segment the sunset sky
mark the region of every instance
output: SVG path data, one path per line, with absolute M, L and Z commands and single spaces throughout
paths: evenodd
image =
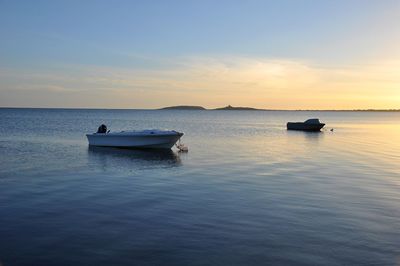
M 210 108 L 228 105 L 278 109 L 335 109 L 400 108 L 400 0 L 334 0 L 224 1 L 100 1 L 16 1 L 0 0 L 0 107 L 156 108 L 174 105 L 200 105 Z

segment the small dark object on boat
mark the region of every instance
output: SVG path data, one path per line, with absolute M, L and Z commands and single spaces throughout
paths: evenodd
M 106 133 L 107 131 L 107 126 L 103 124 L 100 126 L 99 127 L 97 133 Z
M 333 128 L 329 130 L 332 132 L 335 130 Z
M 288 122 L 287 125 L 287 130 L 292 130 L 311 131 L 320 131 L 325 125 L 324 123 L 320 123 L 319 119 L 309 119 L 304 122 Z

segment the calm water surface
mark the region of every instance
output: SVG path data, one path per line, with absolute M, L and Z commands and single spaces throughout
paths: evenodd
M 16 265 L 400 265 L 400 113 L 313 112 L 210 111 L 73 110 L 49 109 L 0 109 L 0 262 L 3 266 Z M 183 140 L 189 147 L 189 153 L 137 151 L 100 148 L 88 149 L 85 133 L 95 131 L 100 123 L 106 123 L 111 130 L 166 128 L 185 132 Z M 304 120 L 311 117 L 318 117 L 334 130 L 317 133 L 289 132 L 284 129 L 287 121 Z

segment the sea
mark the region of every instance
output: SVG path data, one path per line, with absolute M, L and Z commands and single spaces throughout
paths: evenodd
M 194 110 L 113 110 L 87 109 L 33 109 L 1 108 L 0 113 L 0 266 L 34 265 L 40 266 L 55 265 L 295 265 L 400 265 L 400 112 L 234 111 Z M 150 129 L 169 129 L 185 132 L 182 141 L 190 150 L 184 154 L 175 148 L 166 151 L 134 150 L 107 148 L 89 148 L 85 134 L 95 132 L 102 122 L 112 131 Z M 303 121 L 309 118 L 318 118 L 327 124 L 321 133 L 286 131 L 287 121 Z

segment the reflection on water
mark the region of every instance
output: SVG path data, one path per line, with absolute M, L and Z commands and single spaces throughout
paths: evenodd
M 181 165 L 179 154 L 169 149 L 162 149 L 158 150 L 154 149 L 144 150 L 124 149 L 109 147 L 104 147 L 88 146 L 88 156 L 89 164 L 101 167 L 104 171 L 108 170 L 126 168 L 132 169 L 137 168 L 160 167 L 173 167 Z
M 298 136 L 304 137 L 308 139 L 317 139 L 323 136 L 326 132 L 324 131 L 303 131 L 287 130 L 287 135 L 291 137 L 300 137 Z
M 289 139 L 293 146 L 297 145 L 302 143 L 305 147 L 311 148 L 316 146 L 320 144 L 325 136 L 326 135 L 330 133 L 322 131 L 317 132 L 297 131 L 287 131 L 287 139 Z

